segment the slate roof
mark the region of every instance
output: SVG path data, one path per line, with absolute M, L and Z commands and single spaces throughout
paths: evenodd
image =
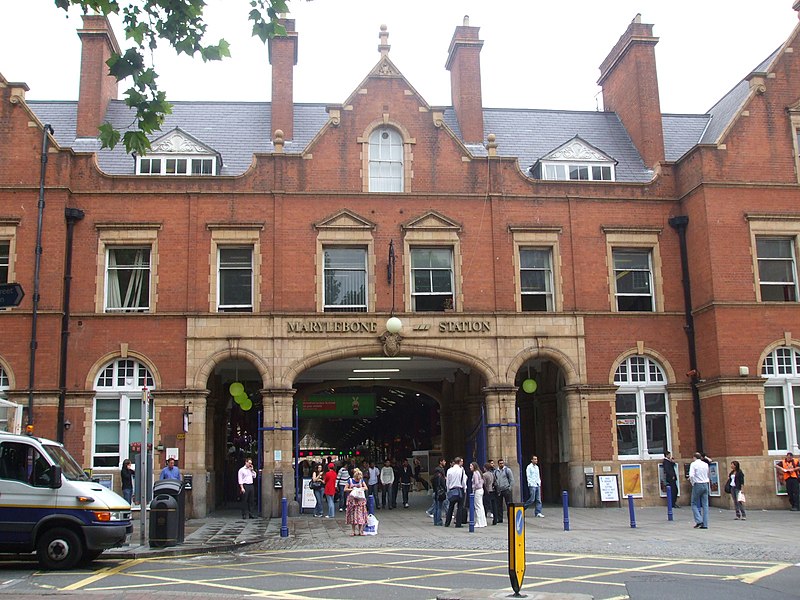
M 484 108 L 484 135 L 495 134 L 499 155 L 518 159 L 520 169 L 524 174 L 538 160 L 571 139 L 577 136 L 617 161 L 616 180 L 623 182 L 649 182 L 654 174 L 645 166 L 616 112 Z M 220 153 L 223 161 L 222 175 L 241 175 L 252 165 L 254 153 L 269 153 L 273 151 L 270 130 L 271 104 L 267 102 L 226 102 L 176 101 L 161 130 L 150 139 L 155 139 L 177 127 Z M 666 160 L 674 163 L 697 144 L 715 144 L 742 107 L 751 90 L 746 77 L 704 114 L 666 114 L 662 116 Z M 77 101 L 31 101 L 27 103 L 41 120 L 52 125 L 59 145 L 77 150 L 97 152 L 100 169 L 109 174 L 134 174 L 134 162 L 121 145 L 112 151 L 100 150 L 97 139 L 75 137 Z M 294 140 L 286 142 L 284 152 L 292 154 L 300 153 L 328 121 L 326 104 L 295 104 Z M 131 126 L 131 112 L 120 99 L 110 102 L 106 118 L 122 131 Z M 444 106 L 444 120 L 460 140 L 461 135 L 453 108 Z M 765 73 L 778 54 L 778 49 L 754 69 L 753 73 Z M 485 144 L 467 144 L 467 148 L 475 157 L 487 156 Z

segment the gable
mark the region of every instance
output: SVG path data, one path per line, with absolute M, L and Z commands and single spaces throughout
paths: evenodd
M 374 230 L 376 226 L 373 222 L 363 218 L 351 211 L 344 209 L 314 224 L 314 227 L 319 230 Z
M 546 161 L 569 161 L 592 162 L 616 162 L 616 161 L 595 147 L 576 136 L 569 141 L 542 157 L 541 160 Z
M 219 155 L 219 153 L 202 143 L 197 139 L 176 127 L 176 128 L 152 142 L 150 152 L 152 154 L 172 154 L 195 155 Z
M 416 218 L 402 225 L 402 230 L 424 230 L 447 231 L 461 231 L 462 227 L 461 225 L 438 212 L 431 210 Z

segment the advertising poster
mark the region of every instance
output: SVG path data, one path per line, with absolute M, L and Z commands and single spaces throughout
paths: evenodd
M 642 473 L 642 469 L 641 464 L 623 464 L 621 467 L 622 491 L 623 497 L 632 496 L 635 498 L 643 498 Z
M 719 466 L 718 462 L 711 462 L 709 465 L 710 495 L 711 496 L 721 497 L 720 481 L 719 474 Z
M 304 478 L 303 481 L 301 509 L 311 509 L 313 510 L 316 506 L 316 498 L 313 491 L 310 487 L 311 478 Z
M 783 479 L 783 475 L 775 468 L 773 471 L 775 482 L 776 495 L 788 495 L 784 480 Z M 775 460 L 774 463 L 775 467 L 783 465 L 781 460 Z
M 374 418 L 376 414 L 376 400 L 374 394 L 318 394 L 298 401 L 299 418 L 336 418 L 345 419 Z

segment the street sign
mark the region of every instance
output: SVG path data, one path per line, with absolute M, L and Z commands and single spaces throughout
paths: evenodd
M 18 283 L 6 283 L 4 284 L 0 284 L 0 308 L 14 307 L 19 305 L 24 296 L 24 292 L 22 286 Z
M 512 587 L 515 593 L 512 597 L 520 597 L 519 592 L 521 588 L 525 572 L 525 514 L 523 504 L 513 503 L 507 506 L 508 512 L 507 518 L 508 526 L 508 569 Z

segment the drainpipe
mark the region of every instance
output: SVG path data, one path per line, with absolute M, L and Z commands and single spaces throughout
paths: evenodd
M 64 444 L 66 390 L 68 345 L 70 312 L 70 299 L 72 272 L 72 263 L 74 228 L 77 223 L 84 218 L 84 212 L 75 208 L 65 208 L 65 215 L 67 226 L 65 248 L 65 262 L 64 283 L 62 305 L 61 340 L 59 374 L 59 396 L 57 418 L 57 441 Z
M 698 375 L 695 334 L 692 309 L 688 254 L 686 239 L 686 231 L 689 221 L 688 216 L 682 215 L 668 219 L 668 223 L 677 232 L 679 239 L 681 261 L 682 279 L 684 295 L 685 323 L 684 327 L 687 337 L 690 372 L 689 372 L 694 411 L 695 424 L 695 434 L 697 446 L 696 450 L 703 452 L 703 441 L 700 397 L 698 387 L 699 376 Z
M 45 205 L 45 180 L 47 159 L 47 151 L 49 140 L 49 134 L 54 134 L 54 130 L 50 124 L 45 124 L 42 133 L 42 142 L 38 210 L 37 232 L 35 252 L 34 285 L 30 349 L 29 374 L 29 388 L 27 426 L 31 430 L 34 422 L 33 414 L 35 375 L 35 360 L 37 345 L 37 324 L 39 297 L 40 267 L 42 249 L 41 245 L 43 216 Z

